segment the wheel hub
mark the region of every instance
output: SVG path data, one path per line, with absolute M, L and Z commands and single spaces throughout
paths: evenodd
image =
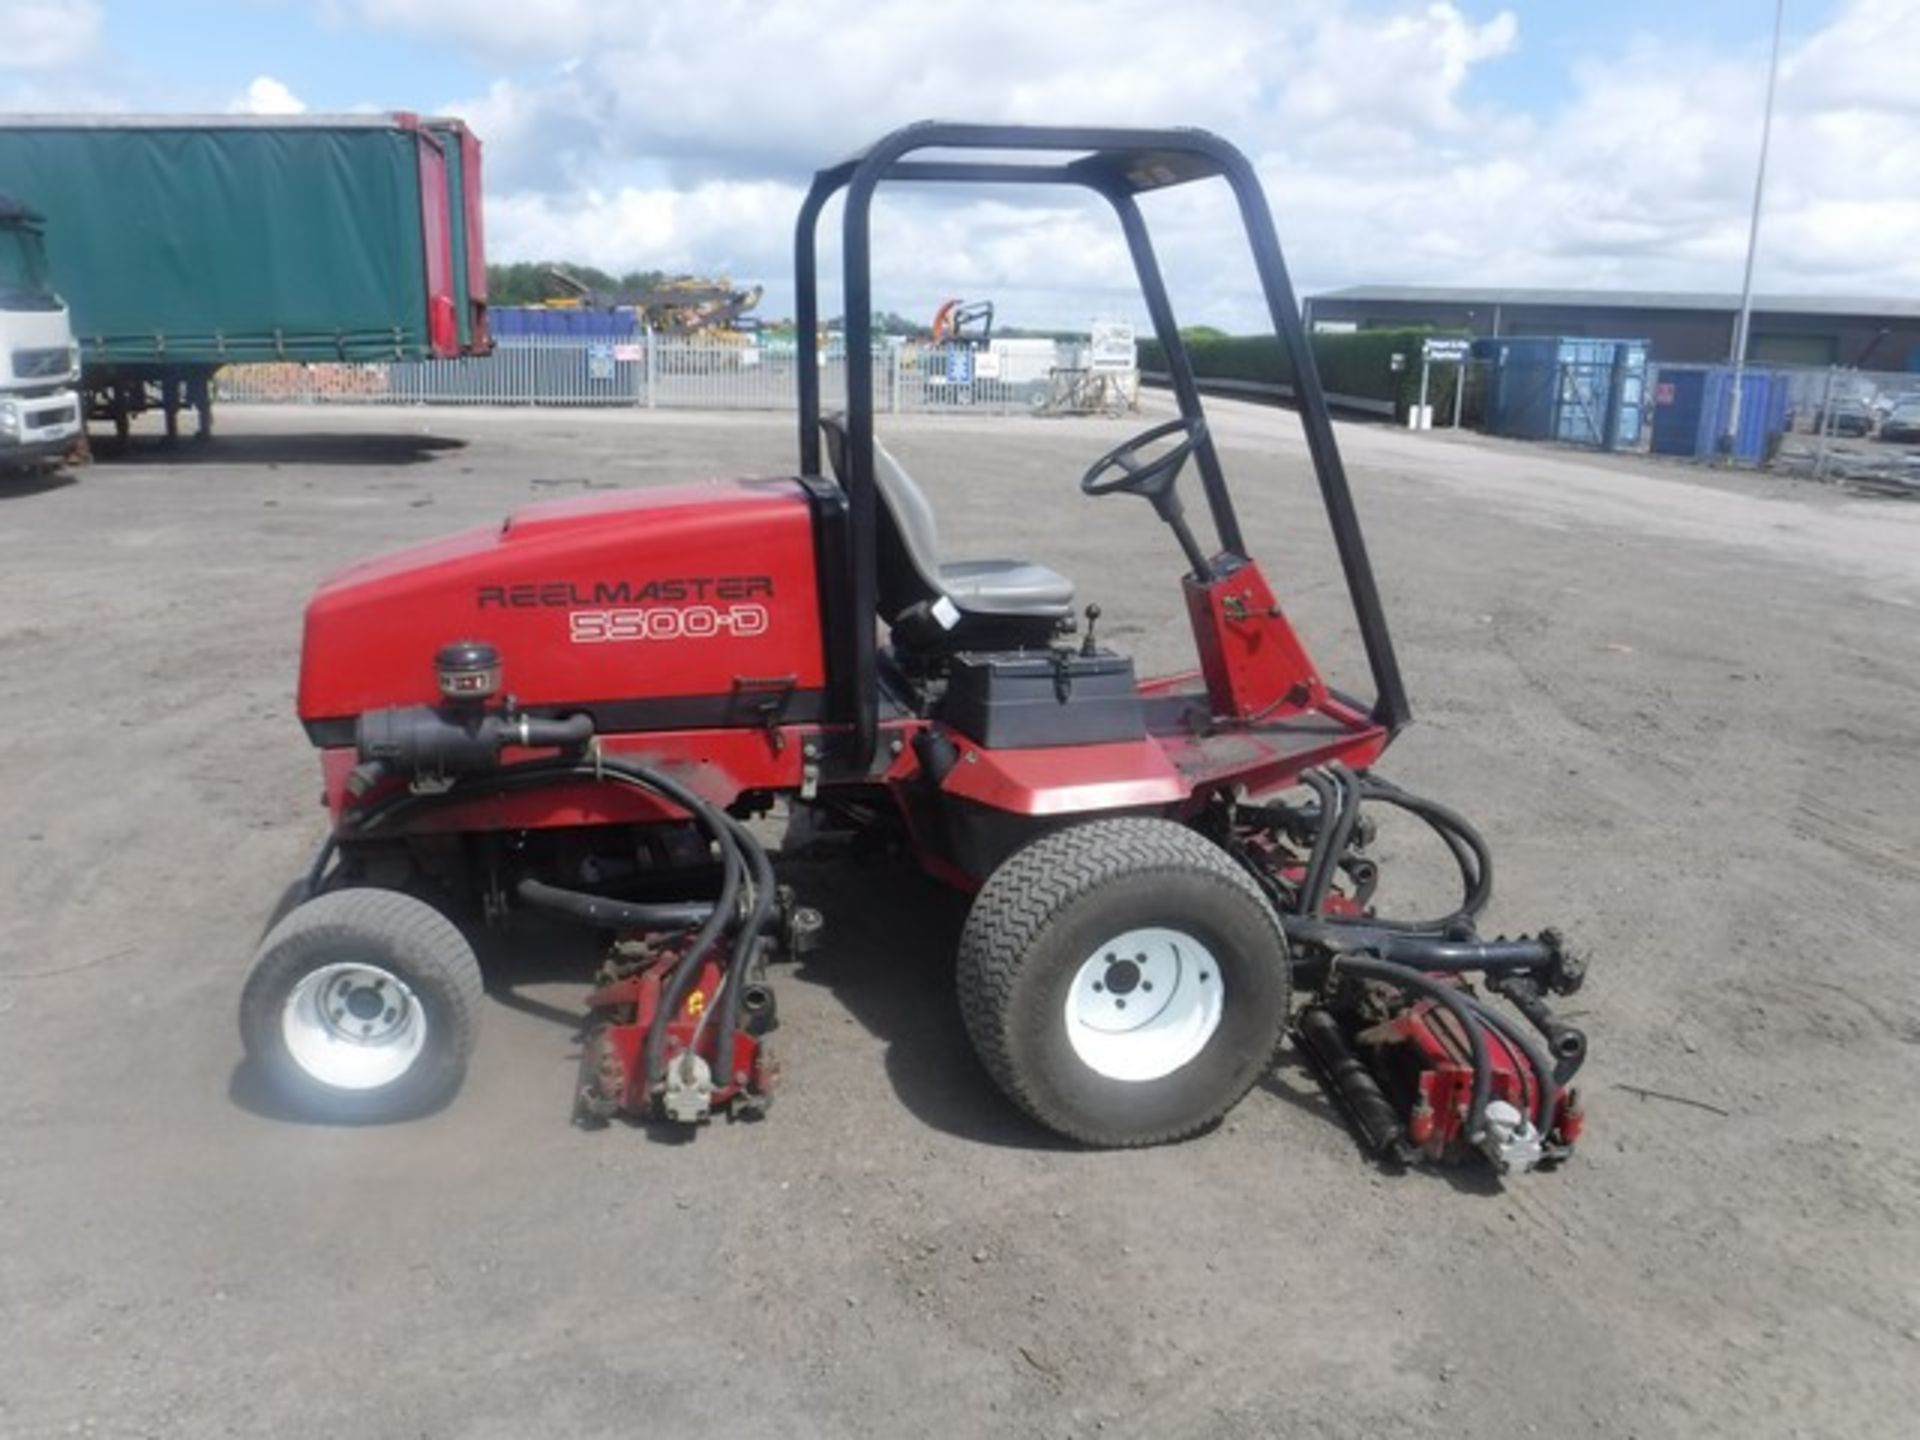
M 1064 1019 L 1070 1044 L 1080 1060 L 1105 1078 L 1134 1082 L 1161 1079 L 1186 1065 L 1199 1054 L 1218 1027 L 1224 1008 L 1224 987 L 1214 955 L 1199 940 L 1182 931 L 1153 927 L 1125 931 L 1094 951 L 1080 966 L 1066 998 Z
M 320 1083 L 346 1090 L 376 1089 L 400 1079 L 411 1067 L 425 1046 L 428 1028 L 426 1016 L 413 991 L 395 975 L 371 964 L 341 963 L 318 968 L 303 975 L 290 991 L 282 1015 L 282 1033 L 289 1055 L 302 1070 Z

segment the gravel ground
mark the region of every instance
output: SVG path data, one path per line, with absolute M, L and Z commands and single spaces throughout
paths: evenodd
M 1920 509 L 1811 487 L 1348 426 L 1342 433 L 1419 716 L 1382 771 L 1477 818 L 1501 862 L 1491 930 L 1558 923 L 1595 953 L 1592 983 L 1571 1008 L 1591 1034 L 1588 1143 L 1569 1168 L 1496 1188 L 1469 1174 L 1376 1174 L 1299 1071 L 1287 1063 L 1210 1136 L 1156 1152 L 1099 1155 L 1058 1147 L 1002 1103 L 965 1046 L 949 977 L 959 906 L 908 872 L 812 865 L 796 878 L 830 919 L 826 951 L 780 978 L 787 1089 L 764 1125 L 715 1127 L 680 1145 L 567 1125 L 581 976 L 499 975 L 468 1086 L 448 1110 L 410 1125 L 349 1131 L 297 1125 L 264 1109 L 237 1070 L 234 1002 L 261 924 L 320 836 L 316 764 L 291 714 L 302 599 L 335 566 L 581 486 L 788 470 L 791 422 L 774 416 L 228 410 L 207 447 L 146 442 L 66 483 L 0 482 L 0 1343 L 0 1434 L 480 1436 L 1316 1435 L 1905 1436 L 1920 1402 L 1920 1155 L 1911 1115 L 1920 1001 L 1908 938 L 1920 929 Z M 1081 499 L 1074 477 L 1128 425 L 971 419 L 894 421 L 887 432 L 938 501 L 952 552 L 1021 552 L 1070 573 L 1146 670 L 1185 662 L 1176 551 L 1143 504 Z M 1290 416 L 1221 404 L 1217 424 L 1255 544 L 1315 650 L 1355 680 L 1340 587 Z M 1418 909 L 1440 872 L 1390 831 L 1385 902 Z

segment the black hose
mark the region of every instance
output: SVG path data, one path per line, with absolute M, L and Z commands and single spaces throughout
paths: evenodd
M 671 971 L 643 1043 L 643 1064 L 650 1096 L 664 1088 L 666 1068 L 664 1053 L 668 1023 L 683 1007 L 706 956 L 734 914 L 743 867 L 739 851 L 728 835 L 721 847 L 723 870 L 720 892 L 712 915 Z
M 461 778 L 443 792 L 404 793 L 357 817 L 355 830 L 362 833 L 392 824 L 396 818 L 470 799 L 475 792 L 503 794 L 570 781 L 614 781 L 665 798 L 688 812 L 719 849 L 723 870 L 720 892 L 709 917 L 670 974 L 643 1046 L 643 1063 L 650 1096 L 664 1083 L 663 1053 L 668 1019 L 683 1006 L 703 960 L 732 918 L 745 864 L 729 818 L 685 786 L 656 771 L 613 757 L 599 756 L 589 760 L 579 757 L 528 762 Z
M 1346 955 L 1335 961 L 1336 969 L 1364 978 L 1371 978 L 1430 997 L 1453 1015 L 1468 1040 L 1473 1078 L 1466 1128 L 1469 1142 L 1479 1146 L 1485 1135 L 1485 1110 L 1490 1097 L 1491 1073 L 1483 1024 L 1470 999 L 1458 988 L 1408 967 L 1368 956 Z
M 559 719 L 545 719 L 521 715 L 505 721 L 507 743 L 532 748 L 568 748 L 583 745 L 594 735 L 594 722 L 591 714 L 582 712 Z
M 772 866 L 765 850 L 739 820 L 728 820 L 752 867 L 753 901 L 746 920 L 737 934 L 721 1002 L 716 1038 L 714 1071 L 716 1084 L 724 1086 L 733 1082 L 733 1052 L 742 1001 L 748 985 L 754 954 L 778 896 Z
M 1538 1130 L 1543 1144 L 1550 1131 L 1559 1106 L 1559 1088 L 1554 1073 L 1543 1050 L 1518 1024 L 1503 1012 L 1477 997 L 1469 996 L 1467 1001 L 1485 1021 L 1498 1031 L 1506 1042 L 1522 1054 L 1533 1071 Z
M 708 920 L 714 908 L 712 902 L 700 901 L 651 904 L 630 902 L 550 885 L 527 877 L 514 886 L 517 898 L 530 906 L 554 911 L 580 921 L 625 930 L 644 932 L 692 929 Z
M 1429 971 L 1452 973 L 1475 971 L 1491 974 L 1517 974 L 1531 977 L 1554 964 L 1555 952 L 1546 942 L 1536 939 L 1491 940 L 1442 938 L 1439 934 L 1388 927 L 1371 918 L 1351 922 L 1282 915 L 1282 926 L 1290 942 L 1321 945 L 1338 952 L 1367 952 L 1384 959 Z
M 1296 910 L 1303 914 L 1309 913 L 1313 897 L 1329 864 L 1331 843 L 1340 812 L 1341 801 L 1333 783 L 1325 774 L 1317 770 L 1306 770 L 1298 777 L 1315 795 L 1319 809 L 1319 821 L 1296 901 Z
M 320 893 L 321 887 L 325 880 L 328 868 L 338 849 L 337 840 L 330 834 L 323 843 L 310 866 L 304 881 L 303 901 L 312 898 Z
M 1335 762 L 1326 767 L 1327 774 L 1340 799 L 1338 818 L 1331 841 L 1327 846 L 1326 859 L 1315 885 L 1303 898 L 1302 912 L 1310 916 L 1320 916 L 1337 870 L 1340 857 L 1348 847 L 1359 821 L 1362 800 L 1359 780 L 1343 765 Z
M 1492 865 L 1490 851 L 1483 837 L 1463 816 L 1439 803 L 1413 795 L 1388 782 L 1369 776 L 1359 779 L 1360 794 L 1406 811 L 1427 823 L 1447 845 L 1461 871 L 1463 894 L 1461 905 L 1450 914 L 1433 920 L 1398 921 L 1375 917 L 1366 923 L 1384 929 L 1414 932 L 1440 932 L 1471 923 L 1484 910 L 1492 895 Z

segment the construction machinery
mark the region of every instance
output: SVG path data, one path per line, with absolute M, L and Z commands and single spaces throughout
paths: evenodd
M 0 472 L 58 464 L 75 446 L 83 432 L 79 391 L 82 359 L 73 337 L 67 305 L 51 284 L 46 256 L 43 217 L 19 199 L 0 193 Z
M 932 342 L 936 345 L 957 345 L 972 349 L 983 350 L 991 347 L 995 310 L 992 301 L 968 302 L 958 298 L 948 298 L 938 307 L 930 327 Z
M 241 1029 L 254 1065 L 303 1113 L 388 1120 L 443 1104 L 461 1083 L 480 1013 L 479 928 L 526 911 L 574 920 L 600 937 L 606 962 L 585 1014 L 576 1113 L 585 1122 L 626 1115 L 669 1126 L 764 1110 L 776 1087 L 770 962 L 822 943 L 821 918 L 785 888 L 750 819 L 777 810 L 897 846 L 936 879 L 973 895 L 957 956 L 960 1015 L 987 1070 L 1016 1106 L 1061 1136 L 1099 1147 L 1164 1143 L 1205 1131 L 1243 1098 L 1292 1036 L 1371 1151 L 1390 1161 L 1484 1158 L 1503 1171 L 1527 1170 L 1567 1155 L 1582 1127 L 1572 1081 L 1586 1043 L 1546 1002 L 1581 985 L 1585 966 L 1554 932 L 1488 940 L 1475 927 L 1492 891 L 1488 848 L 1466 819 L 1373 773 L 1411 712 L 1354 505 L 1260 182 L 1240 151 L 1202 131 L 919 124 L 814 177 L 795 234 L 797 330 L 818 332 L 817 223 L 828 199 L 842 192 L 847 412 L 824 414 L 817 367 L 800 366 L 797 473 L 784 477 L 609 494 L 531 505 L 492 525 L 366 562 L 324 583 L 307 608 L 298 712 L 319 753 L 331 831 L 297 906 L 266 936 L 242 996 Z M 1170 600 L 1187 612 L 1197 667 L 1147 680 L 1098 634 L 1096 605 L 1074 638 L 1075 582 L 1026 559 L 952 557 L 941 549 L 930 500 L 875 438 L 869 214 L 876 188 L 888 182 L 1080 185 L 1114 209 L 1166 358 L 1177 416 L 1109 450 L 1080 479 L 1091 510 L 1144 501 L 1167 527 Z M 1247 232 L 1264 307 L 1295 365 L 1302 425 L 1374 690 L 1365 700 L 1326 683 L 1247 545 L 1137 197 L 1208 178 L 1226 182 Z M 1400 919 L 1381 912 L 1373 826 L 1383 812 L 1421 820 L 1457 862 L 1462 894 L 1445 915 Z M 1197 513 L 1179 482 L 1197 474 Z

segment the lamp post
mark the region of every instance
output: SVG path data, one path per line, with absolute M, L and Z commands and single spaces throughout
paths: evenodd
M 1785 0 L 1776 0 L 1770 60 L 1741 294 L 1734 326 L 1732 346 L 1732 386 L 1729 398 L 1727 427 L 1722 439 L 1722 451 L 1730 456 L 1735 452 L 1739 427 L 1744 371 L 1749 340 L 1754 266 L 1761 217 L 1775 95 Z

